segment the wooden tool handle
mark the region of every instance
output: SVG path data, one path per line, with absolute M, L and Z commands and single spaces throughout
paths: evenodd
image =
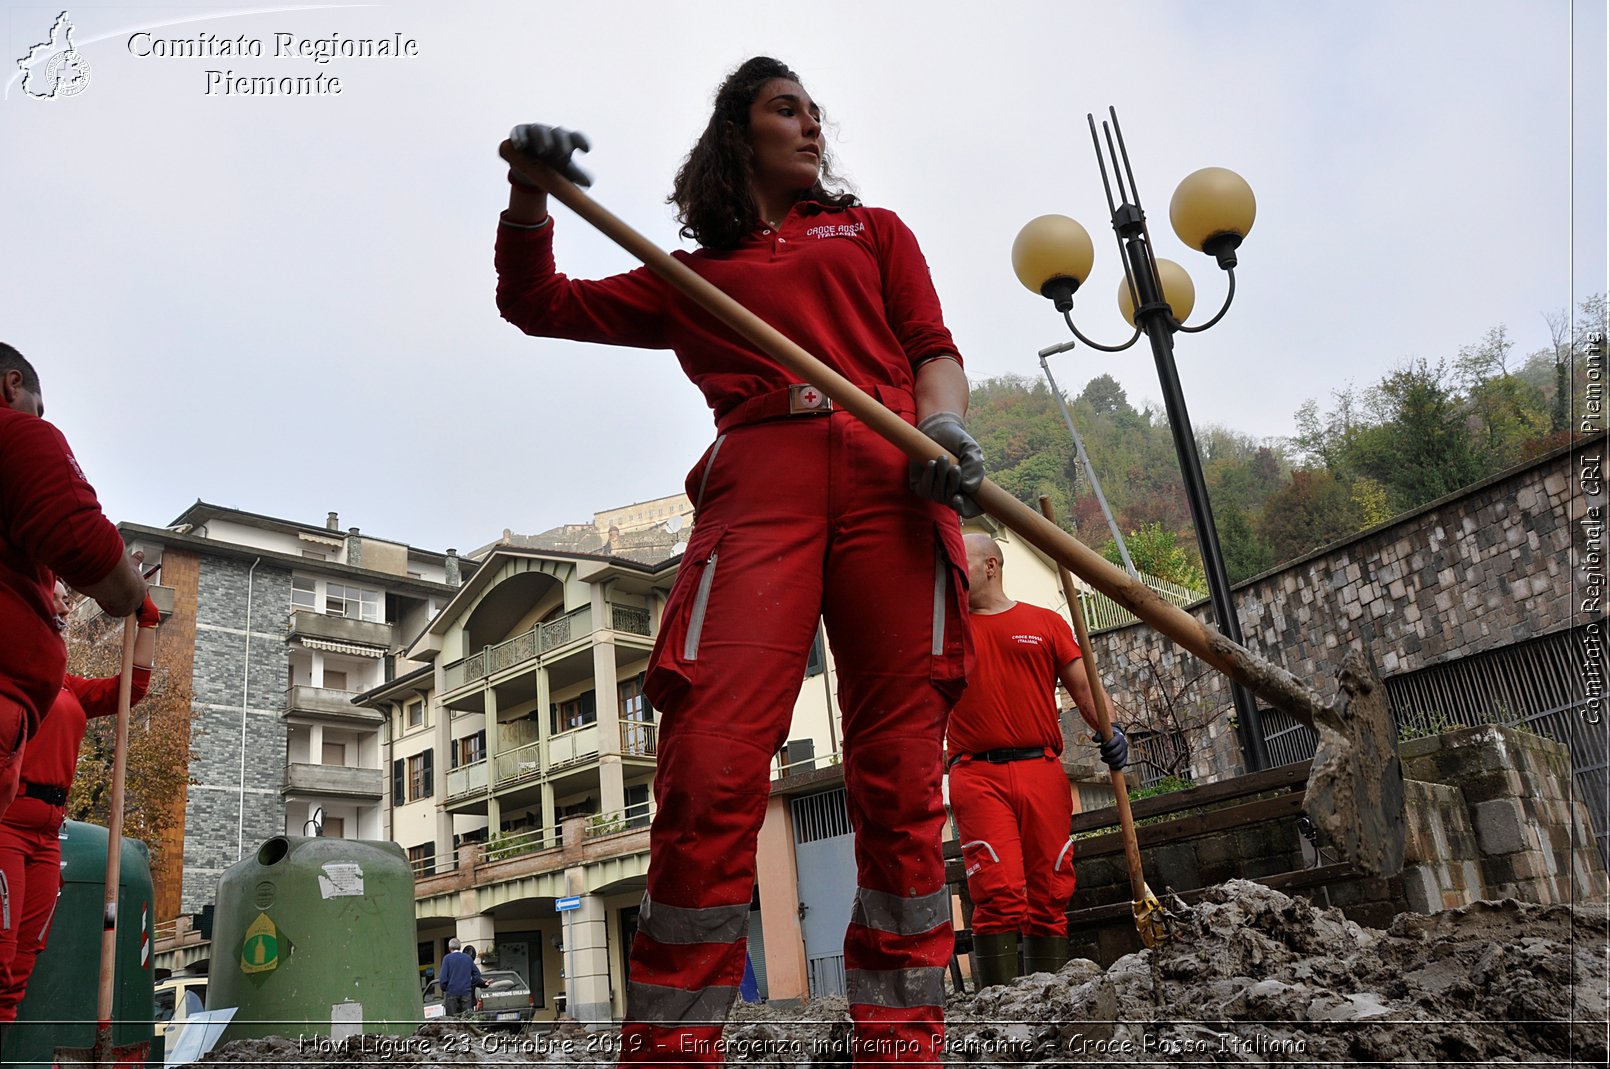
M 1088 680 L 1096 710 L 1098 734 L 1104 742 L 1112 737 L 1112 717 L 1109 699 L 1099 676 L 1073 577 L 1067 567 L 1059 564 L 1058 571 L 1081 654 L 1081 661 Z M 1127 779 L 1122 769 L 1110 769 L 1110 780 L 1113 790 L 1133 897 L 1138 902 L 1148 895 L 1127 789 Z M 1055 521 L 1050 497 L 1042 495 L 1039 499 L 1042 513 L 1048 521 Z
M 653 244 L 565 178 L 504 142 L 499 153 L 509 164 L 645 264 L 651 270 L 800 379 L 812 384 L 914 460 L 924 462 L 947 451 L 681 262 Z M 1317 695 L 1288 672 L 1258 656 L 1167 601 L 986 478 L 975 498 L 985 511 L 1180 646 L 1308 725 L 1325 710 Z
M 126 774 L 126 760 L 132 692 L 133 664 L 138 622 L 135 615 L 125 617 L 114 748 L 103 909 L 103 933 L 101 947 L 97 1009 L 98 1031 L 97 1045 L 109 1051 L 114 985 L 116 948 L 116 927 L 121 866 L 121 845 Z

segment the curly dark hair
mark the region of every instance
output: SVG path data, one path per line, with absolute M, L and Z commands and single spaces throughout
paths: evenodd
M 677 173 L 668 203 L 676 205 L 681 235 L 692 238 L 708 249 L 733 249 L 761 220 L 750 186 L 752 155 L 747 136 L 750 122 L 750 108 L 764 84 L 778 78 L 803 84 L 797 73 L 776 59 L 759 55 L 744 62 L 726 78 L 716 92 L 710 121 Z M 833 173 L 831 157 L 825 146 L 817 183 L 800 197 L 835 209 L 858 206 L 859 199 L 843 180 Z

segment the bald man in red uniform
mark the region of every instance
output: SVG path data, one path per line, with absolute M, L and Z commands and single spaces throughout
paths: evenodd
M 1002 587 L 1002 549 L 988 534 L 965 535 L 969 576 L 969 606 L 978 665 L 950 717 L 947 734 L 950 803 L 960 839 L 973 912 L 975 977 L 980 987 L 1009 982 L 1018 975 L 1018 949 L 1021 936 L 1027 972 L 1056 972 L 1068 958 L 1066 909 L 1075 885 L 1070 827 L 1073 797 L 1060 759 L 1063 737 L 1055 690 L 1059 680 L 1073 698 L 1087 724 L 1096 731 L 1095 705 L 1070 624 L 1054 611 L 1007 598 Z M 1111 768 L 1122 768 L 1127 758 L 1127 740 L 1115 727 L 1113 738 L 1101 746 L 1101 755 Z
M 62 685 L 67 657 L 54 612 L 54 582 L 57 577 L 98 602 L 108 614 L 122 618 L 137 611 L 146 597 L 145 581 L 128 557 L 117 529 L 102 513 L 97 499 L 59 430 L 42 419 L 44 408 L 38 374 L 15 348 L 0 342 L 0 637 L 0 814 L 15 797 L 25 744 L 35 733 Z

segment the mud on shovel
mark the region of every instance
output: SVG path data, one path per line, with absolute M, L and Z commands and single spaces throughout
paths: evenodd
M 1110 774 L 1133 897 L 1132 908 L 1138 933 L 1145 947 L 1155 947 L 1172 938 L 1172 915 L 1163 908 L 1145 880 L 1142 869 L 1142 862 L 1129 801 L 1126 775 L 1121 769 L 1111 769 Z M 1111 706 L 1094 661 L 1093 650 L 1071 572 L 1059 563 L 1058 572 L 1096 709 L 1098 737 L 1102 743 L 1113 738 Z M 1049 521 L 1054 519 L 1051 500 L 1047 495 L 1039 498 L 1042 513 Z
M 1336 697 L 1328 706 L 1311 687 L 1168 602 L 986 478 L 975 497 L 980 506 L 999 521 L 1172 641 L 1316 731 L 1319 737 L 1304 806 L 1329 844 L 1365 875 L 1391 876 L 1401 870 L 1405 835 L 1402 773 L 1396 747 L 1396 736 L 1381 687 L 1366 657 L 1354 650 L 1344 659 Z M 728 326 L 793 375 L 816 387 L 914 460 L 924 462 L 946 452 L 928 437 L 619 219 L 566 179 L 505 141 L 499 148 L 503 159 L 639 260 L 677 290 Z

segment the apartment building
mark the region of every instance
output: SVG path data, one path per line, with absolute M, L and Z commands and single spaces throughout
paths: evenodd
M 350 699 L 416 667 L 404 654 L 404 644 L 419 633 L 475 567 L 451 551 L 435 553 L 341 527 L 336 512 L 316 526 L 197 501 L 165 528 L 123 523 L 120 529 L 131 549 L 143 550 L 152 583 L 171 592 L 172 613 L 158 637 L 157 664 L 190 684 L 190 778 L 168 855 L 182 859 L 182 871 L 158 873 L 157 921 L 198 912 L 213 899 L 218 874 L 262 840 L 280 833 L 386 839 L 387 781 L 383 716 Z

